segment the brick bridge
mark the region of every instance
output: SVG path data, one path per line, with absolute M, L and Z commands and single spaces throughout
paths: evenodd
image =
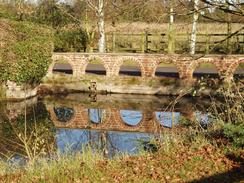
M 120 68 L 125 60 L 130 60 L 134 62 L 139 66 L 141 73 L 141 77 L 155 77 L 155 73 L 157 68 L 162 63 L 169 64 L 173 64 L 177 69 L 179 74 L 179 78 L 184 79 L 192 79 L 194 70 L 203 63 L 209 63 L 213 65 L 221 78 L 225 78 L 229 82 L 233 77 L 234 72 L 238 68 L 239 64 L 244 63 L 244 56 L 236 55 L 223 56 L 209 55 L 203 56 L 205 57 L 195 56 L 193 57 L 181 55 L 174 55 L 152 54 L 133 54 L 113 53 L 115 54 L 107 53 L 102 54 L 98 53 L 53 53 L 53 61 L 48 70 L 48 75 L 52 75 L 52 72 L 56 62 L 61 61 L 65 61 L 69 63 L 72 68 L 74 77 L 79 77 L 85 74 L 86 68 L 90 61 L 95 59 L 100 61 L 104 67 L 106 71 L 106 76 L 110 77 L 119 75 Z
M 77 129 L 75 128 L 84 129 L 100 130 L 113 131 L 117 131 L 140 132 L 145 132 L 149 133 L 158 132 L 164 129 L 162 125 L 160 124 L 159 120 L 156 116 L 156 112 L 154 111 L 142 109 L 134 110 L 141 114 L 141 119 L 140 117 L 138 123 L 134 125 L 128 124 L 128 122 L 122 118 L 121 109 L 117 108 L 106 108 L 102 109 L 101 121 L 97 122 L 92 121 L 89 115 L 87 106 L 81 104 L 77 105 L 70 106 L 64 105 L 46 104 L 46 107 L 54 124 L 58 128 L 68 128 Z M 68 121 L 64 122 L 60 121 L 55 112 L 54 109 L 57 106 L 66 108 L 66 107 L 70 108 L 75 112 L 72 116 Z M 195 112 L 187 106 L 184 111 L 180 111 L 180 114 L 186 118 L 192 120 L 195 118 Z M 155 109 L 155 110 L 159 112 L 164 111 Z

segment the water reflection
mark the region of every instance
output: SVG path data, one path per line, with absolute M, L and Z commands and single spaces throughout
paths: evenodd
M 27 134 L 33 142 L 44 139 L 45 143 L 40 152 L 53 151 L 59 151 L 63 153 L 67 153 L 81 151 L 87 146 L 104 151 L 105 154 L 110 157 L 120 153 L 136 154 L 142 149 L 141 144 L 145 144 L 155 135 L 159 135 L 166 128 L 176 128 L 180 123 L 181 118 L 191 119 L 192 115 L 200 124 L 207 124 L 210 120 L 207 113 L 201 110 L 206 104 L 202 101 L 198 102 L 189 100 L 183 100 L 177 103 L 174 111 L 166 111 L 170 102 L 172 103 L 173 98 L 159 98 L 155 96 L 139 96 L 135 95 L 131 96 L 109 95 L 97 96 L 95 101 L 87 95 L 83 94 L 74 94 L 65 96 L 49 96 L 39 101 L 34 100 L 26 106 L 19 103 L 9 103 L 5 105 L 1 105 L 5 113 L 0 116 L 4 116 L 0 125 L 0 143 L 1 141 L 0 153 L 13 152 L 18 152 L 15 154 L 24 154 L 24 149 L 15 146 L 16 142 L 20 143 L 16 132 L 25 134 L 24 114 L 27 113 Z M 34 130 L 41 138 L 33 136 Z M 200 106 L 196 111 L 195 102 Z M 8 139 L 11 139 L 12 144 L 10 144 Z M 11 121 L 11 123 L 6 122 Z
M 103 110 L 101 109 L 88 109 L 89 118 L 92 123 L 94 123 L 98 124 L 102 122 L 102 118 Z
M 143 117 L 142 113 L 140 111 L 124 110 L 120 110 L 120 114 L 122 119 L 126 124 L 130 126 L 134 126 L 140 123 Z
M 113 156 L 117 154 L 136 154 L 142 150 L 141 143 L 143 141 L 149 141 L 153 135 L 145 133 L 137 133 L 121 132 L 109 131 L 105 132 L 94 130 L 69 129 L 58 129 L 56 137 L 57 141 L 57 146 L 60 152 L 64 153 L 71 152 L 81 152 L 84 147 L 91 146 L 95 149 L 100 151 L 106 150 L 106 152 L 109 157 Z M 101 138 L 104 136 L 106 138 Z
M 56 115 L 56 116 L 60 122 L 64 122 L 64 123 L 68 122 L 73 118 L 74 114 L 74 110 L 73 108 L 61 107 L 55 107 L 53 108 Z
M 211 125 L 212 120 L 209 116 L 209 114 L 200 112 L 201 111 L 196 111 L 195 114 L 195 118 L 198 123 L 204 128 L 206 128 L 210 123 Z
M 171 128 L 179 123 L 180 117 L 180 112 L 156 112 L 156 117 L 159 122 L 162 126 Z

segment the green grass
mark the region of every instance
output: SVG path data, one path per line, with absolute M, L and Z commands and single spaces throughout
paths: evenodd
M 59 183 L 78 182 L 170 182 L 179 181 L 184 182 L 196 180 L 205 177 L 225 172 L 232 168 L 233 162 L 227 158 L 221 149 L 213 145 L 202 135 L 196 135 L 189 141 L 184 129 L 181 133 L 170 133 L 164 132 L 164 141 L 161 143 L 155 142 L 159 148 L 159 151 L 155 153 L 142 152 L 137 156 L 129 156 L 125 155 L 111 159 L 107 159 L 103 157 L 101 152 L 94 152 L 88 147 L 83 153 L 79 153 L 75 155 L 58 156 L 55 159 L 48 161 L 42 158 L 38 163 L 29 165 L 24 168 L 17 167 L 14 172 L 9 172 L 9 165 L 0 162 L 0 182 L 15 182 L 26 183 L 45 182 L 50 183 L 55 182 Z

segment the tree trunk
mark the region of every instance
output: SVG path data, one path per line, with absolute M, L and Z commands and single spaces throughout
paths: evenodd
M 97 11 L 98 17 L 98 23 L 99 39 L 99 51 L 100 53 L 104 53 L 106 51 L 105 42 L 105 30 L 104 15 L 104 0 L 99 0 L 98 9 L 98 13 Z
M 196 40 L 197 23 L 199 16 L 198 8 L 199 2 L 199 0 L 194 0 L 194 10 L 193 19 L 192 30 L 191 37 L 190 50 L 190 54 L 194 55 L 195 54 Z
M 168 52 L 169 54 L 173 54 L 174 52 L 175 43 L 174 32 L 174 21 L 173 6 L 171 2 L 170 7 L 170 18 L 168 32 Z

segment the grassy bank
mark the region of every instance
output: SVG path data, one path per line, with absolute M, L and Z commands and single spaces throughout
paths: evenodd
M 244 179 L 244 152 L 240 147 L 239 149 L 229 145 L 221 145 L 225 140 L 214 140 L 210 138 L 209 134 L 192 128 L 187 130 L 185 128 L 172 132 L 166 131 L 163 135 L 163 142 L 155 141 L 154 144 L 158 147 L 158 151 L 154 153 L 143 151 L 137 156 L 126 156 L 116 157 L 112 159 L 103 158 L 102 152 L 95 152 L 88 148 L 81 154 L 62 156 L 58 156 L 51 160 L 40 160 L 35 163 L 28 164 L 26 168 L 15 166 L 11 166 L 4 163 L 0 163 L 0 182 L 61 182 L 137 182 L 224 182 L 238 182 Z
M 155 137 L 150 143 L 150 147 L 141 142 L 141 152 L 137 155 L 133 156 L 125 155 L 109 158 L 105 152 L 106 148 L 96 151 L 88 145 L 83 149 L 82 153 L 70 154 L 61 154 L 56 152 L 54 135 L 50 140 L 50 128 L 46 127 L 51 124 L 47 121 L 45 127 L 44 123 L 33 123 L 35 130 L 31 132 L 30 123 L 25 130 L 25 123 L 13 123 L 17 129 L 21 128 L 22 130 L 14 130 L 17 136 L 15 142 L 13 135 L 9 134 L 14 150 L 18 139 L 28 140 L 27 144 L 18 143 L 19 151 L 10 151 L 13 152 L 22 152 L 27 163 L 23 165 L 15 165 L 4 161 L 0 161 L 0 182 L 7 183 L 11 182 L 30 183 L 34 183 L 45 182 L 49 183 L 78 182 L 200 182 L 244 182 L 244 131 L 243 92 L 234 86 L 223 89 L 218 97 L 212 100 L 211 106 L 207 110 L 209 115 L 208 119 L 210 123 L 200 123 L 197 121 L 182 118 L 179 125 L 172 129 L 165 128 L 160 135 L 162 138 Z M 27 152 L 35 155 L 30 157 Z M 50 154 L 45 153 L 52 149 Z M 26 133 L 28 138 L 23 138 Z M 221 102 L 215 102 L 221 98 Z M 6 147 L 12 144 L 8 143 Z M 53 141 L 53 144 L 49 143 Z

